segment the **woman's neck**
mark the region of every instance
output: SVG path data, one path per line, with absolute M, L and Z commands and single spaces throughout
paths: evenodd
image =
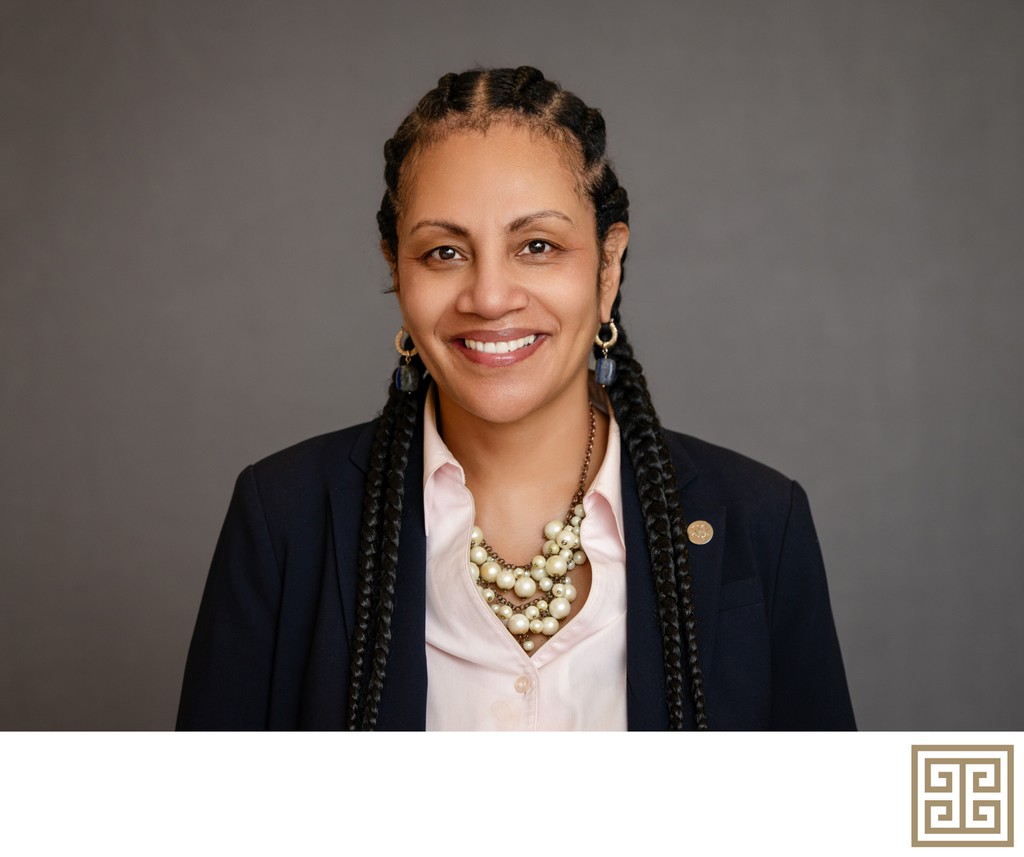
M 439 391 L 439 430 L 446 444 L 465 472 L 467 484 L 479 501 L 482 494 L 496 491 L 515 496 L 540 490 L 557 492 L 557 505 L 564 506 L 578 483 L 590 425 L 588 386 L 581 384 L 563 394 L 557 401 L 514 422 L 494 423 L 468 412 Z M 593 479 L 603 459 L 607 438 L 607 420 L 599 411 L 588 482 Z M 564 498 L 560 497 L 566 486 L 571 486 Z
M 552 407 L 540 409 L 513 423 L 494 423 L 478 418 L 439 393 L 439 429 L 448 447 L 464 470 L 467 486 L 473 495 L 475 521 L 496 553 L 512 562 L 527 561 L 538 553 L 544 541 L 543 528 L 548 521 L 563 519 L 577 490 L 590 430 L 589 388 L 586 382 L 560 396 Z M 608 418 L 595 408 L 595 432 L 585 488 L 592 482 L 601 466 L 607 446 Z

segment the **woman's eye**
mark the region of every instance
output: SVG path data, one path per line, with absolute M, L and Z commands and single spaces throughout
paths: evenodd
M 532 240 L 525 245 L 522 252 L 528 255 L 539 255 L 547 253 L 551 251 L 553 247 L 549 242 L 537 239 L 539 240 Z
M 446 262 L 456 260 L 462 258 L 458 251 L 454 248 L 449 246 L 443 246 L 434 249 L 428 254 L 428 258 Z

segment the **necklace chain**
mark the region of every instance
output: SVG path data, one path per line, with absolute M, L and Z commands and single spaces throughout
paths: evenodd
M 587 444 L 579 481 L 577 489 L 569 503 L 568 510 L 563 519 L 564 524 L 569 523 L 574 514 L 575 507 L 581 502 L 585 493 L 585 488 L 591 462 L 596 428 L 596 419 L 592 402 L 589 406 L 589 431 Z M 489 543 L 482 539 L 477 543 L 487 551 L 490 557 L 505 569 L 513 569 L 527 566 L 531 563 L 516 564 L 511 563 L 500 556 Z
M 526 563 L 516 565 L 501 557 L 485 539 L 480 527 L 474 526 L 470 541 L 469 567 L 481 596 L 529 654 L 537 645 L 532 638 L 538 635 L 551 636 L 559 629 L 561 621 L 569 615 L 577 592 L 568 573 L 587 561 L 580 539 L 580 526 L 586 514 L 582 504 L 592 457 L 596 426 L 594 406 L 589 404 L 589 433 L 579 483 L 563 519 L 549 521 L 544 528 L 545 542 L 541 552 Z M 501 593 L 512 589 L 524 601 L 518 605 Z

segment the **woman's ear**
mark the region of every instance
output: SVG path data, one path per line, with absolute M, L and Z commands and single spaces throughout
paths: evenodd
M 622 276 L 622 264 L 629 240 L 629 228 L 624 222 L 616 222 L 610 226 L 604 240 L 602 251 L 601 267 L 599 276 L 601 321 L 608 321 L 611 316 L 611 310 L 618 292 Z

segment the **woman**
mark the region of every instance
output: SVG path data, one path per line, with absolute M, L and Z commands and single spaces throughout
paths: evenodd
M 188 659 L 178 723 L 180 728 L 470 729 L 855 728 L 817 542 L 803 490 L 782 476 L 737 454 L 662 429 L 620 319 L 622 269 L 629 238 L 627 196 L 607 161 L 603 117 L 533 68 L 449 73 L 426 95 L 385 146 L 387 188 L 377 219 L 403 322 L 395 344 L 402 357 L 378 421 L 307 441 L 246 469 L 240 477 L 216 551 Z

